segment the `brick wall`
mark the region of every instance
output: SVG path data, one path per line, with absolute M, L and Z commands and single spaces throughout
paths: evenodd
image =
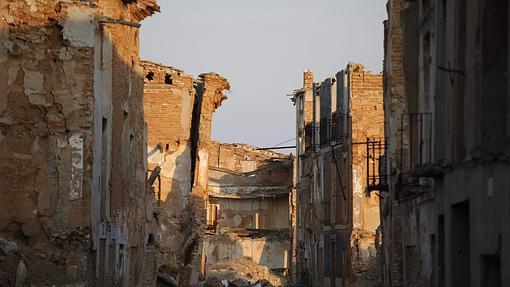
M 383 99 L 382 74 L 374 74 L 365 70 L 363 65 L 349 63 L 350 87 L 351 94 L 350 97 L 351 108 L 350 112 L 352 123 L 352 142 L 357 143 L 366 142 L 367 138 L 371 139 L 372 141 L 384 139 L 384 118 Z M 353 176 L 355 183 L 353 192 L 354 200 L 354 228 L 370 231 L 375 234 L 375 230 L 379 224 L 379 198 L 376 194 L 366 197 L 366 190 L 367 148 L 366 144 L 355 144 L 352 146 Z
M 149 128 L 148 145 L 153 147 L 159 143 L 163 144 L 165 149 L 167 144 L 171 145 L 169 148 L 175 147 L 178 141 L 188 141 L 190 136 L 192 113 L 195 92 L 193 86 L 193 80 L 191 76 L 187 75 L 182 71 L 171 67 L 166 67 L 145 61 L 142 64 L 144 68 L 144 79 L 145 83 L 144 102 L 144 106 L 146 117 L 146 121 Z
M 129 206 L 143 206 L 145 190 L 143 135 L 142 82 L 136 73 L 138 66 L 138 29 L 117 25 L 100 25 L 96 20 L 105 16 L 131 21 L 139 21 L 159 9 L 154 1 L 136 1 L 136 6 L 128 6 L 117 0 L 97 1 L 93 7 L 82 1 L 40 1 L 24 2 L 8 0 L 0 5 L 0 86 L 7 96 L 0 99 L 0 116 L 3 120 L 0 129 L 0 148 L 2 152 L 0 163 L 1 179 L 5 189 L 0 196 L 0 202 L 10 203 L 0 210 L 0 232 L 11 233 L 54 262 L 76 282 L 94 282 L 95 272 L 88 270 L 87 261 L 94 262 L 95 254 L 91 255 L 89 243 L 97 238 L 93 227 L 99 222 L 90 222 L 96 207 L 92 201 L 98 190 L 94 187 L 95 155 L 101 154 L 101 150 L 94 150 L 94 127 L 101 124 L 94 121 L 94 117 L 103 111 L 94 110 L 97 84 L 94 77 L 97 71 L 113 70 L 113 116 L 112 175 L 113 180 L 110 184 L 112 196 L 112 228 L 130 228 L 130 245 L 143 244 L 145 215 L 141 208 L 135 210 Z M 96 52 L 107 46 L 98 47 L 95 38 L 96 32 L 103 32 L 105 41 L 113 42 L 114 50 L 113 67 L 96 67 L 94 60 L 100 57 Z M 124 113 L 125 108 L 130 110 L 127 126 L 133 131 L 135 141 L 130 149 L 125 150 Z M 109 87 L 102 87 L 101 96 L 106 98 Z M 120 210 L 126 216 L 117 216 Z M 121 225 L 117 219 L 125 218 Z M 128 203 L 128 194 L 133 196 Z

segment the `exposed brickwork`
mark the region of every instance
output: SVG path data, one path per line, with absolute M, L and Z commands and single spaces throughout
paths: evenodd
M 211 135 L 212 114 L 226 97 L 222 92 L 230 87 L 227 80 L 216 74 L 212 73 L 202 75 L 196 80 L 179 69 L 145 61 L 141 64 L 144 69 L 144 99 L 146 119 L 148 128 L 148 167 L 150 171 L 157 167 L 161 168 L 161 173 L 154 185 L 156 200 L 156 209 L 159 215 L 159 223 L 166 226 L 159 236 L 162 256 L 159 260 L 160 269 L 172 275 L 180 274 L 181 286 L 195 286 L 198 282 L 199 276 L 203 271 L 205 258 L 202 253 L 203 239 L 206 222 L 206 189 L 208 181 L 208 164 Z
M 139 22 L 160 8 L 152 1 L 133 1 L 128 6 L 119 0 L 83 1 L 9 1 L 0 3 L 0 88 L 7 93 L 0 100 L 0 159 L 0 180 L 6 189 L 1 194 L 1 202 L 10 203 L 0 210 L 0 232 L 9 234 L 21 243 L 26 244 L 62 268 L 63 277 L 70 276 L 76 282 L 87 282 L 91 285 L 101 282 L 109 282 L 114 285 L 123 280 L 116 271 L 120 246 L 143 246 L 145 237 L 145 224 L 150 218 L 145 217 L 145 168 L 144 129 L 142 103 L 142 79 L 138 72 L 138 28 L 117 24 L 102 24 L 103 19 L 121 19 L 127 22 Z M 110 278 L 98 279 L 96 272 L 96 261 L 101 267 L 112 271 Z M 101 118 L 105 118 L 109 126 L 103 128 L 106 142 L 101 143 Z M 102 250 L 98 247 L 100 236 L 108 241 Z M 132 145 L 127 135 L 127 129 L 133 133 Z M 104 184 L 110 178 L 110 182 L 101 186 L 98 181 L 100 173 Z M 124 117 L 124 110 L 129 110 L 128 117 Z M 131 276 L 127 269 L 122 276 Z M 103 161 L 101 146 L 105 147 Z M 122 259 L 127 262 L 129 256 L 125 255 Z
M 376 251 L 375 244 L 375 234 L 380 222 L 379 207 L 379 196 L 377 191 L 373 192 L 368 197 L 367 190 L 367 168 L 373 173 L 372 167 L 374 163 L 378 163 L 378 159 L 373 154 L 367 155 L 367 139 L 371 142 L 380 142 L 384 149 L 384 120 L 382 74 L 374 74 L 364 69 L 362 65 L 350 63 L 348 67 L 350 78 L 350 113 L 352 124 L 352 141 L 357 144 L 352 145 L 353 198 L 353 260 L 356 272 L 370 268 L 375 262 Z M 370 156 L 369 162 L 367 166 L 367 156 Z
M 294 99 L 297 109 L 297 139 L 296 188 L 297 192 L 296 207 L 297 226 L 296 263 L 296 281 L 304 286 L 329 286 L 330 282 L 346 284 L 354 279 L 352 256 L 358 272 L 361 261 L 375 262 L 375 230 L 378 224 L 379 210 L 376 194 L 369 198 L 365 198 L 366 182 L 366 139 L 383 139 L 383 125 L 384 119 L 383 104 L 382 75 L 377 75 L 365 70 L 362 65 L 350 63 L 345 70 L 338 72 L 334 78 L 329 78 L 320 83 L 310 84 L 312 76 L 310 71 L 304 71 L 304 87 L 296 91 Z M 355 254 L 351 254 L 351 238 L 353 223 L 357 231 L 353 235 Z

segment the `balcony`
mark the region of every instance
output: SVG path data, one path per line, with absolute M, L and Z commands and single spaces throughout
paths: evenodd
M 339 114 L 333 113 L 332 118 L 330 119 L 321 119 L 319 128 L 320 136 L 320 146 L 328 145 L 332 142 L 339 143 L 344 141 L 348 139 L 350 134 L 350 114 Z
M 408 200 L 427 193 L 433 185 L 433 178 L 442 176 L 445 168 L 437 166 L 433 163 L 433 122 L 431 113 L 410 113 L 402 116 L 402 132 L 400 140 L 401 146 L 399 166 L 401 172 L 398 176 L 397 181 L 397 199 L 403 201 Z
M 388 176 L 386 172 L 387 162 L 387 158 L 386 154 L 387 146 L 386 142 L 384 138 L 380 138 L 378 139 L 367 139 L 366 144 L 366 169 L 367 187 L 366 191 L 369 196 L 372 191 L 388 191 Z

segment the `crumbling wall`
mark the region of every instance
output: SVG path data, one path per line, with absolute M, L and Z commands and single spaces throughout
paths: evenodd
M 132 261 L 143 260 L 145 215 L 143 208 L 132 208 L 128 206 L 145 206 L 145 172 L 143 142 L 143 113 L 141 109 L 142 83 L 136 72 L 138 61 L 138 37 L 137 22 L 159 9 L 154 1 L 135 1 L 129 5 L 116 0 L 83 2 L 48 1 L 3 1 L 0 6 L 0 84 L 2 92 L 0 110 L 0 179 L 4 187 L 0 201 L 5 205 L 0 208 L 0 230 L 19 243 L 28 245 L 46 259 L 55 263 L 76 282 L 125 282 L 131 277 L 134 282 L 139 282 L 135 272 L 141 273 L 141 265 L 133 270 L 127 270 L 129 263 L 126 250 L 132 246 L 139 246 L 140 252 L 129 257 Z M 104 114 L 109 121 L 114 107 L 114 113 L 124 107 L 131 111 L 127 124 L 135 136 L 133 146 L 139 147 L 128 151 L 134 156 L 129 164 L 122 160 L 126 152 L 121 148 L 125 143 L 108 141 L 101 145 L 101 125 Z M 118 118 L 114 114 L 102 133 L 108 136 L 114 133 L 123 134 Z M 124 20 L 135 27 L 119 27 L 112 24 L 102 24 L 107 17 Z M 106 208 L 105 196 L 111 194 L 118 200 L 111 210 Z M 128 183 L 131 187 L 129 201 L 117 195 Z M 131 183 L 107 182 L 107 177 L 133 181 Z M 130 100 L 120 98 L 121 93 L 129 96 Z M 132 171 L 122 170 L 127 166 L 136 168 Z M 98 178 L 104 174 L 102 188 Z M 108 274 L 96 272 L 102 267 Z M 103 249 L 99 248 L 101 239 L 104 239 Z M 114 144 L 120 147 L 114 151 Z
M 350 114 L 352 122 L 352 166 L 353 188 L 353 258 L 359 265 L 355 270 L 364 269 L 367 262 L 374 261 L 376 256 L 375 241 L 376 231 L 380 223 L 379 192 L 367 192 L 367 168 L 373 169 L 374 162 L 378 164 L 377 154 L 367 153 L 367 144 L 384 149 L 384 120 L 382 74 L 373 74 L 369 71 L 366 71 L 362 65 L 350 63 L 348 67 L 350 83 Z M 375 177 L 380 173 L 376 171 Z
M 191 168 L 190 139 L 192 116 L 192 111 L 195 94 L 192 77 L 177 69 L 145 61 L 141 63 L 144 69 L 144 106 L 148 131 L 147 147 L 148 151 L 148 168 L 151 173 L 158 166 L 161 170 L 155 184 L 155 207 L 158 214 L 161 227 L 160 244 L 162 255 L 160 263 L 163 267 L 174 268 L 185 261 L 182 247 L 186 239 L 183 234 L 181 229 L 183 217 L 188 216 L 184 211 L 188 203 L 188 198 L 191 187 Z
M 289 156 L 266 150 L 259 150 L 255 147 L 244 144 L 227 144 L 212 142 L 209 154 L 209 173 L 207 211 L 207 234 L 204 247 L 208 274 L 217 275 L 216 264 L 223 262 L 237 262 L 242 259 L 251 261 L 255 264 L 277 271 L 288 270 L 290 260 L 289 255 L 290 239 L 289 196 L 292 189 L 293 173 L 293 159 Z
M 0 5 L 0 31 L 2 40 L 0 46 L 1 109 L 0 140 L 0 180 L 4 189 L 0 194 L 3 205 L 0 209 L 0 230 L 20 242 L 33 246 L 49 255 L 77 279 L 85 279 L 89 229 L 91 171 L 88 167 L 92 161 L 92 130 L 93 92 L 92 88 L 94 51 L 92 43 L 79 43 L 72 40 L 65 41 L 61 40 L 72 36 L 77 23 L 76 14 L 82 17 L 80 25 L 86 29 L 93 29 L 93 23 L 89 20 L 94 11 L 85 5 L 56 5 L 55 0 L 42 3 L 14 1 L 3 1 Z M 76 240 L 70 240 L 71 233 L 75 234 Z M 65 259 L 70 254 L 74 254 L 74 259 Z M 76 244 L 77 248 L 73 248 L 70 244 Z
M 292 251 L 296 254 L 296 280 L 298 284 L 326 286 L 342 283 L 347 284 L 356 279 L 352 272 L 366 271 L 366 263 L 374 261 L 376 253 L 375 242 L 376 230 L 379 224 L 379 203 L 377 194 L 367 197 L 367 150 L 366 140 L 380 140 L 384 147 L 384 120 L 382 76 L 366 71 L 361 64 L 349 63 L 345 69 L 319 83 L 311 84 L 312 78 L 311 72 L 304 71 L 304 85 L 302 89 L 297 90 L 293 99 L 297 110 L 297 146 L 296 191 L 297 243 Z M 371 162 L 378 159 L 370 158 Z
M 154 205 L 161 231 L 158 238 L 162 253 L 159 264 L 160 271 L 177 277 L 182 286 L 195 286 L 203 269 L 202 258 L 202 241 L 205 224 L 205 187 L 208 181 L 207 166 L 212 118 L 212 114 L 225 98 L 223 91 L 230 86 L 225 79 L 214 73 L 204 74 L 195 80 L 181 70 L 146 61 L 142 63 L 145 78 L 144 99 L 146 118 L 148 129 L 148 171 L 159 173 L 153 184 L 155 201 Z
M 289 229 L 289 204 L 288 199 L 292 186 L 293 165 L 291 157 L 270 151 L 258 150 L 252 146 L 241 144 L 224 144 L 213 141 L 209 161 L 209 182 L 207 191 L 209 200 L 208 215 L 208 221 L 215 221 L 210 224 L 222 226 L 273 230 L 284 229 Z
M 262 150 L 258 150 L 255 147 L 243 144 L 225 144 L 213 142 L 210 149 L 209 168 L 209 178 L 208 191 L 209 195 L 231 194 L 234 197 L 254 197 L 265 194 L 272 196 L 280 194 L 287 195 L 290 190 L 292 183 L 292 162 L 290 157 L 270 151 Z
M 191 167 L 192 185 L 192 189 L 190 197 L 189 212 L 193 215 L 187 225 L 189 237 L 185 246 L 186 253 L 189 254 L 187 261 L 195 268 L 191 274 L 190 281 L 193 285 L 197 280 L 198 274 L 204 275 L 205 269 L 205 256 L 203 253 L 203 243 L 206 224 L 206 211 L 207 189 L 209 178 L 209 153 L 212 147 L 211 140 L 212 119 L 213 113 L 227 97 L 222 91 L 230 89 L 230 84 L 226 79 L 215 73 L 200 74 L 197 84 L 197 95 L 195 99 L 193 113 L 191 153 L 192 163 Z
M 270 197 L 266 199 L 262 198 L 228 198 L 216 197 L 212 200 L 210 199 L 218 210 L 216 226 L 220 231 L 223 228 L 259 229 L 268 230 L 280 230 L 285 233 L 289 230 L 288 193 L 287 196 L 276 197 L 278 198 Z
M 270 269 L 283 270 L 288 268 L 289 241 L 288 234 L 283 234 L 278 237 L 271 234 L 265 236 L 255 235 L 247 235 L 232 233 L 225 233 L 214 236 L 207 236 L 205 242 L 205 252 L 207 259 L 208 268 L 222 261 L 230 261 L 234 262 L 240 259 L 248 259 L 259 265 L 268 267 Z
M 381 209 L 382 213 L 381 220 L 382 245 L 379 253 L 381 257 L 381 269 L 385 286 L 402 286 L 403 280 L 401 271 L 402 259 L 402 248 L 393 248 L 392 246 L 402 246 L 401 236 L 402 228 L 401 216 L 396 199 L 396 185 L 398 178 L 398 169 L 406 165 L 407 156 L 402 158 L 399 156 L 404 146 L 408 144 L 408 138 L 403 132 L 408 126 L 406 115 L 408 111 L 405 96 L 405 80 L 403 56 L 403 41 L 401 19 L 401 14 L 407 1 L 401 0 L 389 0 L 388 5 L 388 19 L 385 23 L 385 42 L 384 73 L 384 101 L 385 123 L 385 137 L 388 143 L 385 155 L 387 162 L 384 168 L 388 177 L 389 192 L 381 195 Z

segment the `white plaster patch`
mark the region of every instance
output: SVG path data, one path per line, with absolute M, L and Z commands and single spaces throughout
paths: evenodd
M 189 178 L 190 176 L 189 171 L 191 167 L 191 160 L 189 154 L 189 148 L 184 144 L 178 145 L 177 151 L 169 155 L 165 155 L 165 160 L 160 164 L 162 169 L 160 174 L 165 177 L 174 179 L 180 182 L 186 182 L 190 180 Z M 151 160 L 153 160 L 151 156 Z
M 362 228 L 363 222 L 362 214 L 363 204 L 363 188 L 361 172 L 357 169 L 353 169 L 353 180 L 352 178 L 353 184 L 353 224 L 354 228 Z
M 80 7 L 70 7 L 67 12 L 68 12 L 68 17 L 65 21 L 63 31 L 63 35 L 64 39 L 69 40 L 72 46 L 77 47 L 94 47 L 94 19 L 93 10 L 88 8 Z
M 43 74 L 35 71 L 25 70 L 24 73 L 24 91 L 28 98 L 30 103 L 36 105 L 43 105 L 47 103 L 44 96 L 45 92 L 44 87 L 44 78 Z
M 164 161 L 165 160 L 164 155 L 162 152 L 158 151 L 153 152 L 153 147 L 148 149 L 148 155 L 149 153 L 148 159 L 149 163 L 155 163 L 159 165 L 161 165 Z M 152 151 L 153 153 L 151 154 Z
M 208 178 L 208 174 L 209 164 L 208 166 L 209 158 L 209 154 L 208 152 L 203 150 L 199 150 L 198 154 L 199 162 L 199 166 L 198 181 L 200 185 L 203 189 L 207 189 Z
M 72 163 L 71 168 L 71 180 L 70 191 L 69 195 L 71 200 L 76 200 L 82 198 L 82 192 L 83 170 L 83 139 L 80 134 L 76 133 L 71 136 L 69 140 L 69 144 L 71 145 L 71 159 Z

